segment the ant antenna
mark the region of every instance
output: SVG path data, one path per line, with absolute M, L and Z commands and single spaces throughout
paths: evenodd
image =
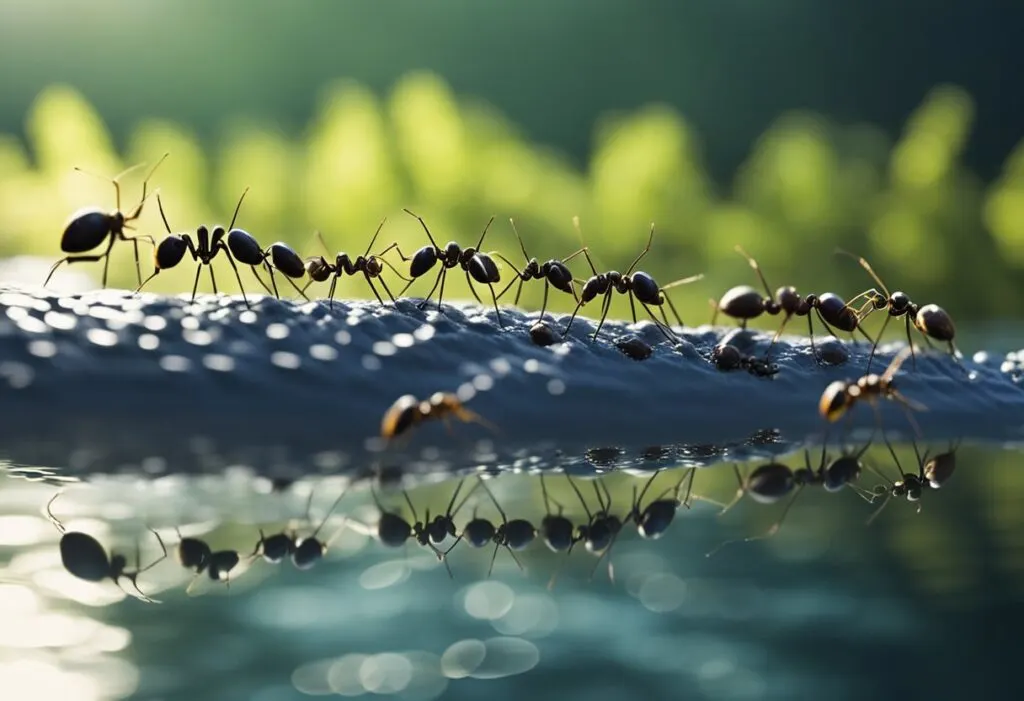
M 759 265 L 754 258 L 743 249 L 740 245 L 736 245 L 735 250 L 747 260 L 751 267 L 755 272 L 764 286 L 768 298 L 772 298 L 773 296 L 772 292 L 761 270 Z
M 250 188 L 247 186 L 243 191 L 236 205 L 232 219 L 230 224 L 228 228 L 229 231 L 233 229 L 238 214 L 243 201 L 246 195 Z
M 655 224 L 653 221 L 651 225 L 649 237 L 647 244 L 641 253 L 640 253 L 627 270 L 625 274 L 627 277 L 634 269 L 649 251 L 652 244 L 655 228 Z
M 364 252 L 364 257 L 369 256 L 372 248 L 378 236 L 384 225 L 387 220 L 386 215 L 381 221 L 369 243 L 365 253 Z M 322 236 L 321 241 L 322 243 Z
M 433 238 L 423 218 L 404 207 L 403 211 L 418 220 L 428 237 L 432 244 L 435 248 L 439 248 Z

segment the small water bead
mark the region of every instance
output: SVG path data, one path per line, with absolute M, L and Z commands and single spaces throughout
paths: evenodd
M 270 359 L 271 363 L 276 366 L 285 369 L 298 369 L 301 365 L 301 359 L 297 354 L 286 351 L 276 351 L 271 354 Z
M 269 324 L 266 328 L 266 334 L 268 338 L 275 340 L 283 340 L 289 336 L 290 330 L 287 325 L 279 322 Z
M 414 335 L 407 333 L 400 333 L 393 336 L 391 343 L 397 348 L 410 348 L 416 343 L 416 339 Z
M 160 346 L 160 338 L 154 334 L 146 333 L 140 335 L 137 342 L 141 349 L 150 351 L 155 350 Z
M 29 315 L 27 315 L 16 321 L 16 325 L 23 331 L 27 333 L 47 333 L 51 330 L 42 319 Z
M 395 345 L 387 341 L 378 341 L 373 343 L 372 348 L 373 353 L 378 356 L 392 356 L 397 353 L 397 349 Z
M 309 350 L 310 356 L 317 360 L 328 362 L 338 359 L 338 352 L 334 347 L 326 344 L 313 344 Z
M 51 329 L 66 331 L 72 330 L 77 326 L 78 320 L 75 315 L 51 311 L 44 315 L 43 320 Z
M 102 328 L 90 328 L 85 334 L 88 341 L 98 346 L 107 347 L 114 347 L 118 342 L 118 336 L 115 332 Z
M 376 371 L 381 369 L 382 365 L 380 359 L 374 355 L 364 355 L 361 361 L 363 368 L 369 371 Z
M 178 355 L 168 355 L 161 358 L 159 362 L 160 366 L 165 370 L 169 372 L 187 372 L 191 367 L 191 361 L 186 357 Z
M 235 368 L 235 360 L 231 356 L 222 354 L 208 354 L 203 359 L 203 365 L 208 369 L 220 372 L 232 372 Z
M 35 357 L 44 358 L 53 358 L 57 353 L 57 346 L 53 341 L 39 339 L 29 342 L 27 346 L 28 352 Z

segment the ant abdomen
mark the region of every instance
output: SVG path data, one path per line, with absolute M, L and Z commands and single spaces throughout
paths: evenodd
M 260 245 L 253 236 L 243 229 L 233 229 L 227 233 L 226 242 L 229 250 L 233 256 L 238 262 L 251 266 L 257 266 L 263 263 L 264 259 Z
M 405 544 L 412 532 L 411 526 L 403 519 L 399 516 L 395 514 L 387 512 L 382 512 L 377 527 L 379 540 L 387 547 L 399 547 Z
M 914 324 L 927 335 L 937 340 L 950 342 L 955 338 L 956 332 L 954 322 L 947 312 L 935 304 L 929 304 L 919 308 L 914 318 Z
M 304 570 L 312 568 L 323 556 L 325 550 L 323 544 L 315 538 L 311 537 L 302 540 L 298 542 L 291 556 L 294 565 L 297 569 Z
M 640 301 L 650 304 L 657 304 L 660 300 L 660 289 L 657 283 L 652 276 L 642 271 L 638 271 L 632 274 L 631 282 L 633 292 Z
M 532 543 L 536 536 L 537 532 L 533 524 L 524 519 L 515 519 L 508 521 L 505 525 L 505 536 L 507 540 L 508 547 L 514 551 L 523 550 Z
M 496 532 L 494 525 L 489 520 L 478 518 L 473 518 L 463 529 L 463 538 L 468 541 L 471 546 L 475 548 L 482 548 L 494 539 Z
M 185 255 L 188 249 L 186 242 L 181 236 L 175 235 L 169 235 L 158 244 L 154 252 L 155 266 L 158 270 L 172 268 L 181 262 Z
M 305 263 L 306 274 L 315 282 L 324 282 L 331 276 L 332 272 L 328 262 L 321 256 L 307 259 Z
M 423 275 L 435 266 L 437 260 L 437 256 L 434 247 L 423 247 L 414 254 L 410 266 L 410 276 L 415 279 Z
M 825 293 L 816 299 L 818 308 L 821 314 L 829 324 L 843 331 L 851 333 L 857 329 L 859 322 L 857 314 L 849 308 L 844 300 L 834 293 Z
M 544 540 L 549 549 L 554 552 L 563 552 L 569 549 L 574 543 L 574 527 L 570 520 L 563 516 L 549 515 L 542 520 L 541 527 L 544 534 Z
M 826 492 L 835 492 L 858 479 L 861 473 L 861 467 L 858 456 L 842 456 L 829 465 L 824 474 L 822 485 Z
M 110 229 L 118 230 L 124 223 L 122 214 L 118 212 L 112 216 L 96 208 L 85 208 L 74 213 L 66 226 L 61 239 L 60 247 L 63 252 L 71 254 L 85 253 L 99 246 L 107 237 Z
M 305 264 L 295 251 L 282 242 L 276 242 L 268 247 L 273 267 L 285 275 L 289 277 L 298 279 L 304 276 L 306 272 Z
M 482 284 L 496 283 L 500 281 L 500 275 L 497 266 L 490 257 L 483 254 L 476 254 L 468 263 L 468 269 L 473 278 L 478 282 Z
M 757 467 L 750 474 L 747 480 L 747 490 L 752 498 L 759 503 L 768 504 L 774 503 L 791 492 L 795 485 L 795 479 L 792 470 L 787 466 L 780 463 L 769 463 Z
M 743 285 L 731 288 L 722 297 L 717 305 L 720 310 L 728 316 L 742 320 L 748 320 L 760 316 L 765 310 L 764 301 L 760 292 L 752 287 Z
M 674 501 L 660 500 L 649 504 L 642 513 L 637 524 L 638 533 L 642 537 L 649 540 L 660 538 L 666 531 L 676 515 L 677 505 Z

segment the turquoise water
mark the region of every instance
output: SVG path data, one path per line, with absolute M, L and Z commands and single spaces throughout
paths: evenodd
M 452 579 L 434 555 L 414 544 L 389 550 L 367 534 L 378 515 L 366 485 L 355 485 L 320 533 L 334 538 L 323 561 L 308 571 L 259 561 L 233 571 L 230 588 L 204 578 L 186 595 L 191 576 L 171 556 L 138 579 L 142 590 L 162 602 L 151 605 L 123 595 L 109 580 L 99 585 L 75 580 L 60 567 L 57 532 L 40 511 L 57 490 L 33 472 L 10 473 L 0 484 L 0 607 L 5 621 L 0 638 L 0 675 L 7 699 L 267 701 L 369 695 L 409 699 L 636 698 L 769 699 L 961 698 L 968 694 L 1017 699 L 1023 686 L 1014 672 L 1024 579 L 1024 486 L 1015 451 L 965 444 L 957 453 L 957 472 L 942 489 L 925 491 L 920 502 L 891 501 L 869 527 L 864 523 L 876 508 L 848 489 L 829 494 L 814 486 L 803 490 L 774 538 L 730 545 L 707 557 L 724 540 L 763 533 L 780 515 L 782 504 L 762 505 L 746 497 L 723 516 L 711 501 L 730 501 L 737 483 L 728 464 L 697 470 L 693 491 L 708 498 L 680 510 L 664 538 L 647 542 L 628 524 L 609 552 L 615 575 L 580 545 L 568 557 L 548 551 L 539 540 L 518 554 L 523 571 L 501 550 L 490 578 L 485 575 L 492 550 L 456 546 L 449 557 Z M 219 477 L 110 478 L 67 486 L 52 508 L 69 529 L 85 531 L 134 560 L 134 543 L 141 538 L 144 562 L 160 552 L 146 525 L 156 529 L 174 551 L 176 526 L 219 547 L 252 553 L 261 526 L 268 534 L 301 517 L 311 488 L 316 522 L 345 485 L 339 478 L 297 483 L 280 492 L 242 470 L 228 469 Z M 505 474 L 486 481 L 507 516 L 539 522 L 545 511 L 536 474 Z M 412 487 L 408 493 L 419 514 L 444 511 L 456 481 L 449 479 Z M 612 496 L 612 512 L 624 513 L 647 476 L 618 474 L 600 478 Z M 584 507 L 561 474 L 550 473 L 546 483 L 571 520 L 584 521 Z M 500 521 L 495 507 L 478 488 L 455 519 L 460 528 L 473 512 Z M 865 462 L 895 479 L 895 470 L 885 448 L 871 448 Z M 384 488 L 380 498 L 389 510 L 403 508 L 400 492 Z M 589 510 L 596 502 L 589 478 L 578 479 Z M 675 469 L 657 477 L 668 488 L 685 473 Z M 868 489 L 884 479 L 868 470 L 859 482 Z M 905 468 L 913 465 L 913 453 L 904 445 L 897 454 Z M 785 461 L 799 467 L 802 453 Z

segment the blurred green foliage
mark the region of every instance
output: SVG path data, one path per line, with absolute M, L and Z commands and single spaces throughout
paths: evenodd
M 243 188 L 251 187 L 237 222 L 265 245 L 283 239 L 305 255 L 322 253 L 312 232 L 321 231 L 332 249 L 361 254 L 381 218 L 389 217 L 377 247 L 397 240 L 406 252 L 427 242 L 416 222 L 400 211 L 405 206 L 422 215 L 438 240 L 474 244 L 490 215 L 497 215 L 483 249 L 501 251 L 519 265 L 521 258 L 507 217 L 514 217 L 530 254 L 542 260 L 565 256 L 580 246 L 571 218 L 579 215 L 584 238 L 599 265 L 624 270 L 642 248 L 652 221 L 657 225 L 653 249 L 641 266 L 663 283 L 702 272 L 705 280 L 671 292 L 687 324 L 703 324 L 710 316 L 708 300 L 736 284 L 757 284 L 751 269 L 732 249 L 739 243 L 758 259 L 770 285 L 795 284 L 803 293 L 834 291 L 847 298 L 875 284 L 853 261 L 834 255 L 837 245 L 866 256 L 890 287 L 903 289 L 920 303 L 937 302 L 959 320 L 1021 316 L 1013 293 L 1024 281 L 1024 142 L 1007 158 L 1002 178 L 987 186 L 959 163 L 974 117 L 970 97 L 954 86 L 937 87 L 913 113 L 895 144 L 870 125 L 842 125 L 808 112 L 783 114 L 756 143 L 727 193 L 715 186 L 702 163 L 700 139 L 681 114 L 659 105 L 601 120 L 586 173 L 574 168 L 563 155 L 533 146 L 513 125 L 485 104 L 461 101 L 436 74 L 411 73 L 384 99 L 358 84 L 343 82 L 325 88 L 316 117 L 297 143 L 258 121 L 231 122 L 215 152 L 206 152 L 188 127 L 160 120 L 144 121 L 130 133 L 125 154 L 118 153 L 101 116 L 76 90 L 58 84 L 41 93 L 27 116 L 28 145 L 13 135 L 0 135 L 0 256 L 28 253 L 57 258 L 61 231 L 70 212 L 85 205 L 114 206 L 113 187 L 102 178 L 75 172 L 75 165 L 107 177 L 139 162 L 153 163 L 165 152 L 172 154 L 153 177 L 174 231 L 193 231 L 198 224 L 227 223 Z M 185 264 L 154 279 L 152 291 L 183 292 L 190 288 L 194 269 Z M 115 255 L 112 284 L 134 287 L 129 246 Z M 158 237 L 165 232 L 151 197 L 137 229 Z M 138 199 L 143 168 L 124 178 L 122 208 L 129 209 Z M 338 291 L 341 296 L 367 297 L 371 293 L 357 280 L 347 280 Z M 521 306 L 539 308 L 542 285 L 526 286 Z M 229 293 L 236 287 L 223 260 L 217 275 Z M 571 311 L 572 299 L 558 294 L 552 307 Z M 612 314 L 628 317 L 628 303 L 617 298 Z M 572 263 L 578 278 L 591 274 L 582 258 Z M 457 275 L 451 297 L 470 297 Z M 421 280 L 409 292 L 424 295 L 433 280 Z M 257 290 L 251 276 L 242 275 L 248 289 Z

